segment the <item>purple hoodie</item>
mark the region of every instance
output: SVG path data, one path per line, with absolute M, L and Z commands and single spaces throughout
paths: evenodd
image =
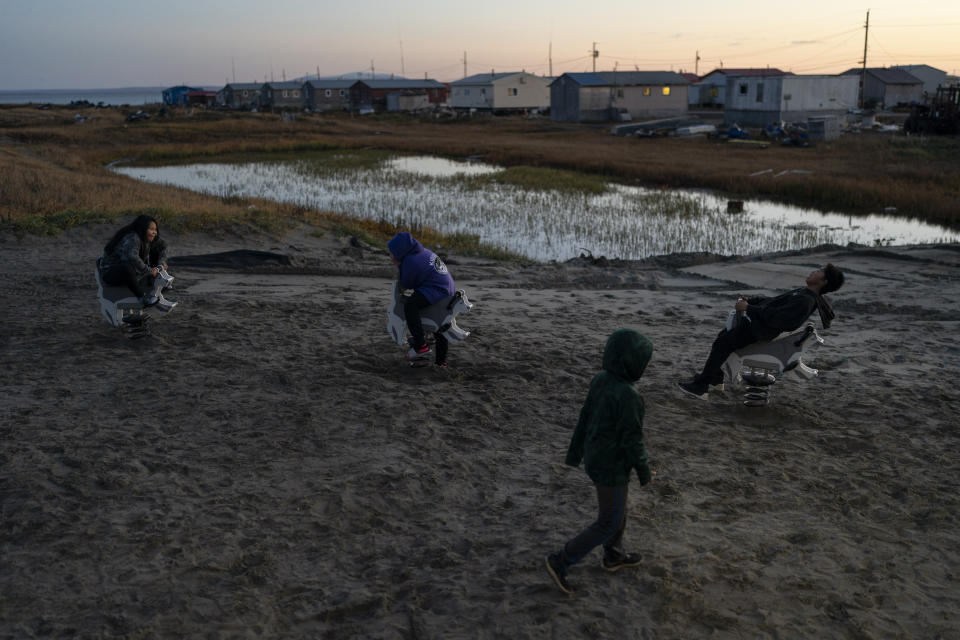
M 442 260 L 434 253 L 424 248 L 409 232 L 399 232 L 388 243 L 388 249 L 395 259 L 399 261 L 399 283 L 402 289 L 412 289 L 423 294 L 431 304 L 455 294 L 454 281 Z

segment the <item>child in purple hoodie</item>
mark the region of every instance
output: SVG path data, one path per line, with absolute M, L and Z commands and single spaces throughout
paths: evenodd
M 410 349 L 405 356 L 409 360 L 418 359 L 430 353 L 430 349 L 425 340 L 420 314 L 422 310 L 443 299 L 455 295 L 454 281 L 443 261 L 434 253 L 425 248 L 408 232 L 399 232 L 387 244 L 393 263 L 399 268 L 398 281 L 401 289 L 412 289 L 414 292 L 404 304 L 405 319 L 411 335 L 409 339 Z M 435 363 L 440 366 L 446 366 L 447 340 L 440 332 L 434 334 L 436 341 L 436 356 Z

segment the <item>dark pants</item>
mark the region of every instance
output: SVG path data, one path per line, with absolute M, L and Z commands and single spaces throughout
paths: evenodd
M 404 304 L 404 311 L 406 323 L 411 335 L 409 342 L 412 347 L 417 348 L 425 344 L 424 332 L 420 315 L 422 311 L 432 305 L 421 292 L 414 292 Z M 436 340 L 435 347 L 436 363 L 445 363 L 448 349 L 448 341 L 441 333 L 437 332 L 433 334 Z
M 146 292 L 153 284 L 153 276 L 138 277 L 136 272 L 132 265 L 125 263 L 121 263 L 108 269 L 101 274 L 104 283 L 113 286 L 127 286 L 138 297 L 144 296 Z
M 142 297 L 153 285 L 155 278 L 151 275 L 139 277 L 131 264 L 127 263 L 122 263 L 112 267 L 101 274 L 104 283 L 111 286 L 126 286 L 132 290 L 137 297 Z M 150 246 L 149 254 L 146 262 L 151 268 L 160 266 L 159 258 L 166 246 L 164 240 L 157 238 Z
M 594 548 L 601 545 L 607 550 L 622 551 L 621 546 L 626 520 L 628 485 L 616 487 L 606 487 L 596 486 L 598 502 L 598 515 L 596 520 L 579 534 L 566 543 L 561 553 L 561 558 L 565 567 L 576 564 Z
M 741 323 L 732 330 L 721 330 L 714 342 L 702 371 L 699 375 L 698 379 L 709 384 L 719 384 L 723 382 L 722 366 L 729 356 L 735 351 L 758 341 L 754 334 L 750 323 Z

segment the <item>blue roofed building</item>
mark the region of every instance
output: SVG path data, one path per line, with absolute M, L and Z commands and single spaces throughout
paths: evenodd
M 203 89 L 183 85 L 166 88 L 162 92 L 162 102 L 166 105 L 178 105 L 182 106 L 187 104 L 187 94 L 190 92 L 203 91 Z
M 606 72 L 564 73 L 550 84 L 550 108 L 552 120 L 567 122 L 595 122 L 624 120 L 655 117 L 679 117 L 688 114 L 688 99 L 689 81 L 678 73 L 663 71 L 641 71 L 625 72 L 614 71 Z

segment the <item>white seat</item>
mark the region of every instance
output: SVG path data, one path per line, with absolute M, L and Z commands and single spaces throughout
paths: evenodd
M 454 296 L 445 298 L 437 302 L 421 311 L 421 318 L 424 331 L 430 333 L 440 332 L 450 343 L 457 343 L 469 336 L 470 332 L 464 330 L 457 325 L 456 317 L 459 313 L 471 310 L 473 306 L 463 290 L 458 290 Z M 387 311 L 388 323 L 387 328 L 388 332 L 398 345 L 406 345 L 405 331 L 406 323 L 403 307 L 405 299 L 398 283 L 394 282 L 392 289 L 392 299 Z
M 95 279 L 98 289 L 98 300 L 102 316 L 114 327 L 128 328 L 132 324 L 141 324 L 145 320 L 151 317 L 162 317 L 171 311 L 178 303 L 165 301 L 159 293 L 160 289 L 174 279 L 161 268 L 161 274 L 157 279 L 157 290 L 156 294 L 162 300 L 156 305 L 147 308 L 134 293 L 126 286 L 105 285 L 100 274 L 100 262 L 98 258 L 95 267 Z

